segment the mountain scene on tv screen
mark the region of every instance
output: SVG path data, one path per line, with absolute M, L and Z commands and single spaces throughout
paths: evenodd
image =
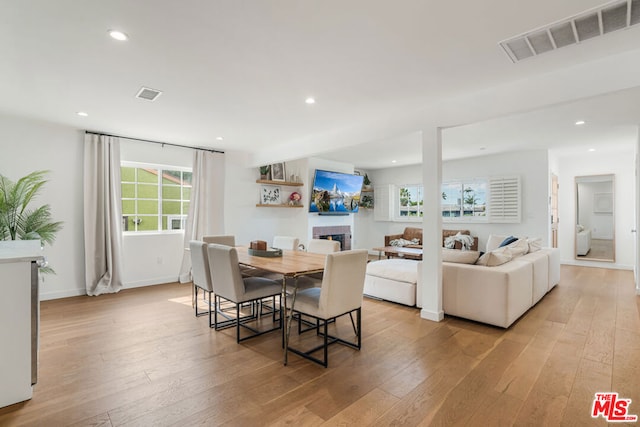
M 310 207 L 310 212 L 318 212 L 323 213 L 327 212 L 346 213 L 357 212 L 359 203 L 363 177 L 362 176 L 323 171 L 317 171 L 316 174 L 312 191 Z

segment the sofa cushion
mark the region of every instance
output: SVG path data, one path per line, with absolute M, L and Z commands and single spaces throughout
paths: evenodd
M 502 247 L 486 253 L 479 257 L 476 263 L 477 265 L 481 265 L 489 267 L 499 266 L 508 262 L 512 260 L 513 256 L 509 247 Z
M 412 260 L 392 258 L 393 259 L 388 259 L 369 262 L 366 268 L 366 274 L 369 275 L 415 284 L 417 281 L 417 261 Z
M 480 253 L 477 251 L 471 251 L 469 250 L 465 251 L 454 249 L 442 248 L 442 261 L 447 262 L 469 264 L 475 264 L 479 257 L 480 257 Z
M 541 238 L 529 238 L 531 239 L 527 239 L 527 241 L 529 248 L 528 252 L 530 253 L 538 251 L 542 248 L 541 244 L 542 246 Z

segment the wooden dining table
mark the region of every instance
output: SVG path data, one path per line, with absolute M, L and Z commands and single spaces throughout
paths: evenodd
M 288 334 L 286 333 L 290 328 L 292 314 L 287 314 L 287 279 L 291 279 L 294 287 L 292 294 L 292 303 L 295 303 L 297 288 L 296 284 L 298 277 L 311 274 L 324 272 L 326 255 L 302 251 L 288 250 L 282 250 L 282 256 L 274 257 L 266 257 L 250 255 L 247 246 L 240 246 L 236 248 L 237 250 L 239 263 L 246 266 L 252 267 L 274 273 L 282 274 L 283 278 L 282 283 L 282 293 L 283 309 L 285 316 L 286 331 L 283 329 L 284 364 L 287 365 L 287 356 Z

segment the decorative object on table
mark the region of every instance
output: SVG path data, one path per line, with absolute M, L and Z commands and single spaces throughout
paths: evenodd
M 289 197 L 289 205 L 294 206 L 300 205 L 301 197 L 300 193 L 296 192 L 292 192 Z
M 0 174 L 0 240 L 40 240 L 42 246 L 46 243 L 52 244 L 55 239 L 56 233 L 62 229 L 62 222 L 52 221 L 50 205 L 46 204 L 32 210 L 29 205 L 47 182 L 45 176 L 49 171 L 35 171 L 21 178 L 16 183 Z M 51 268 L 46 266 L 39 269 L 44 273 L 55 273 Z
M 264 165 L 266 166 L 261 166 L 259 167 L 261 179 L 264 180 L 269 180 L 269 174 L 271 170 L 271 166 L 269 165 Z
M 262 186 L 261 193 L 261 204 L 266 204 L 277 205 L 281 204 L 281 191 L 280 187 L 276 186 Z
M 249 248 L 248 250 L 248 254 L 253 256 L 264 257 L 282 257 L 283 252 L 282 249 L 275 248 L 271 248 L 263 250 L 259 249 L 255 249 Z
M 250 244 L 250 249 L 257 250 L 265 250 L 267 249 L 267 245 L 266 241 L 257 240 L 255 241 L 251 241 Z
M 283 181 L 283 183 L 286 179 L 285 166 L 284 162 L 280 162 L 282 163 L 275 163 L 271 165 L 272 180 L 275 181 Z

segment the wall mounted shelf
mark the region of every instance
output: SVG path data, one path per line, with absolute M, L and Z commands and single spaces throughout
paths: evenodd
M 303 186 L 304 184 L 300 182 L 281 181 L 265 180 L 258 179 L 257 181 L 256 179 L 256 183 L 270 185 L 293 186 Z

